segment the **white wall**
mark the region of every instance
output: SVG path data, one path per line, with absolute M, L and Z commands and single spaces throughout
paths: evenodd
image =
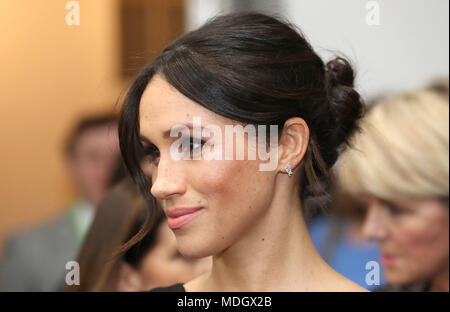
M 359 75 L 357 82 L 362 93 L 367 96 L 381 95 L 385 92 L 392 92 L 419 87 L 425 84 L 437 76 L 448 76 L 449 70 L 449 0 L 382 0 L 374 1 L 379 4 L 380 22 L 378 26 L 371 26 L 366 23 L 366 15 L 375 11 L 366 9 L 367 0 L 281 0 L 287 17 L 293 21 L 303 30 L 319 53 L 327 55 L 326 49 L 338 50 L 344 53 L 354 61 Z
M 186 0 L 185 25 L 186 31 L 190 31 L 200 26 L 207 21 L 207 20 L 215 15 L 229 13 L 232 9 L 232 0 Z
M 362 0 L 272 0 L 280 2 L 281 13 L 300 27 L 319 54 L 328 59 L 330 55 L 328 50 L 335 50 L 343 53 L 354 62 L 357 72 L 357 87 L 366 98 L 422 86 L 437 76 L 448 76 L 449 66 L 449 0 L 378 0 L 380 17 L 380 24 L 372 27 L 366 23 L 367 14 L 374 13 L 373 9 L 367 11 L 366 4 L 370 1 Z M 218 13 L 232 10 L 231 0 L 187 0 L 187 29 L 192 29 L 200 25 L 208 18 Z

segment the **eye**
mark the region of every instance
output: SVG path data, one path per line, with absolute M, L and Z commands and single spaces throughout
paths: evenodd
M 385 202 L 385 204 L 389 211 L 392 215 L 400 215 L 406 213 L 406 211 L 405 210 L 400 208 L 396 205 L 391 203 Z
M 189 153 L 192 157 L 194 151 L 197 152 L 201 152 L 202 147 L 207 143 L 207 142 L 200 139 L 195 139 L 191 137 L 189 139 L 189 151 L 185 150 L 184 151 L 185 153 Z
M 153 145 L 148 145 L 150 146 L 145 146 L 143 150 L 144 155 L 148 160 L 148 161 L 152 163 L 157 159 L 160 157 L 160 151 Z
M 195 140 L 195 143 L 193 138 L 191 138 L 190 141 L 190 149 L 193 150 L 197 150 L 202 148 L 206 142 L 202 140 Z

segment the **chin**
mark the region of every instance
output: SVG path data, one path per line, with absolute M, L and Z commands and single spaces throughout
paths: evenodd
M 203 242 L 197 242 L 193 239 L 187 236 L 185 237 L 176 237 L 177 243 L 177 249 L 184 257 L 192 259 L 202 258 L 205 257 L 210 256 L 214 253 L 208 245 Z
M 212 255 L 213 254 L 209 252 L 201 249 L 185 248 L 179 247 L 178 249 L 181 254 L 186 258 L 191 259 L 197 259 L 207 257 Z
M 411 278 L 411 274 L 407 274 L 406 272 L 386 272 L 385 270 L 385 277 L 388 283 L 394 286 L 401 286 L 410 284 L 415 282 L 415 280 Z

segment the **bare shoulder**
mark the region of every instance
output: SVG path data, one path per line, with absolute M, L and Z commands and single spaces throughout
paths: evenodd
M 329 290 L 326 291 L 339 292 L 369 292 L 368 290 L 356 283 L 338 273 L 336 273 L 334 278 L 331 279 L 332 282 L 329 285 Z

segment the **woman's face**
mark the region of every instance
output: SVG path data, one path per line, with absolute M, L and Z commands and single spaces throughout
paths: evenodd
M 443 206 L 442 202 L 435 200 L 415 200 L 388 202 L 377 198 L 371 198 L 363 226 L 363 233 L 366 237 L 376 239 L 379 244 L 382 254 L 381 259 L 386 279 L 393 285 L 402 285 L 422 281 L 428 281 L 443 273 L 448 275 L 449 255 L 449 215 L 448 208 Z
M 142 260 L 139 267 L 139 275 L 141 279 L 141 286 L 142 290 L 148 290 L 157 287 L 163 287 L 179 283 L 183 283 L 189 281 L 211 269 L 211 257 L 199 259 L 188 259 L 182 256 L 178 251 L 176 247 L 176 239 L 173 233 L 168 227 L 165 220 L 159 227 L 157 235 L 157 241 L 155 245 L 150 251 Z
M 248 136 L 244 140 L 244 160 L 215 160 L 209 160 L 202 158 L 198 160 L 176 160 L 171 157 L 170 149 L 172 144 L 178 137 L 163 136 L 164 132 L 171 129 L 172 125 L 193 123 L 193 117 L 200 117 L 202 127 L 213 124 L 222 129 L 222 142 L 225 142 L 225 125 L 234 125 L 238 123 L 210 111 L 181 94 L 160 75 L 155 75 L 141 97 L 140 108 L 140 134 L 147 139 L 143 141 L 143 145 L 154 145 L 155 156 L 148 170 L 152 177 L 151 193 L 158 199 L 166 213 L 175 207 L 201 207 L 195 218 L 182 226 L 173 229 L 176 236 L 178 250 L 187 257 L 202 257 L 218 253 L 231 245 L 257 222 L 264 214 L 272 199 L 275 175 L 273 171 L 259 171 L 259 160 L 247 160 Z M 217 147 L 220 140 L 212 136 L 200 138 L 205 141 L 211 140 Z M 235 139 L 232 148 L 236 150 Z M 222 151 L 226 148 L 222 145 Z

